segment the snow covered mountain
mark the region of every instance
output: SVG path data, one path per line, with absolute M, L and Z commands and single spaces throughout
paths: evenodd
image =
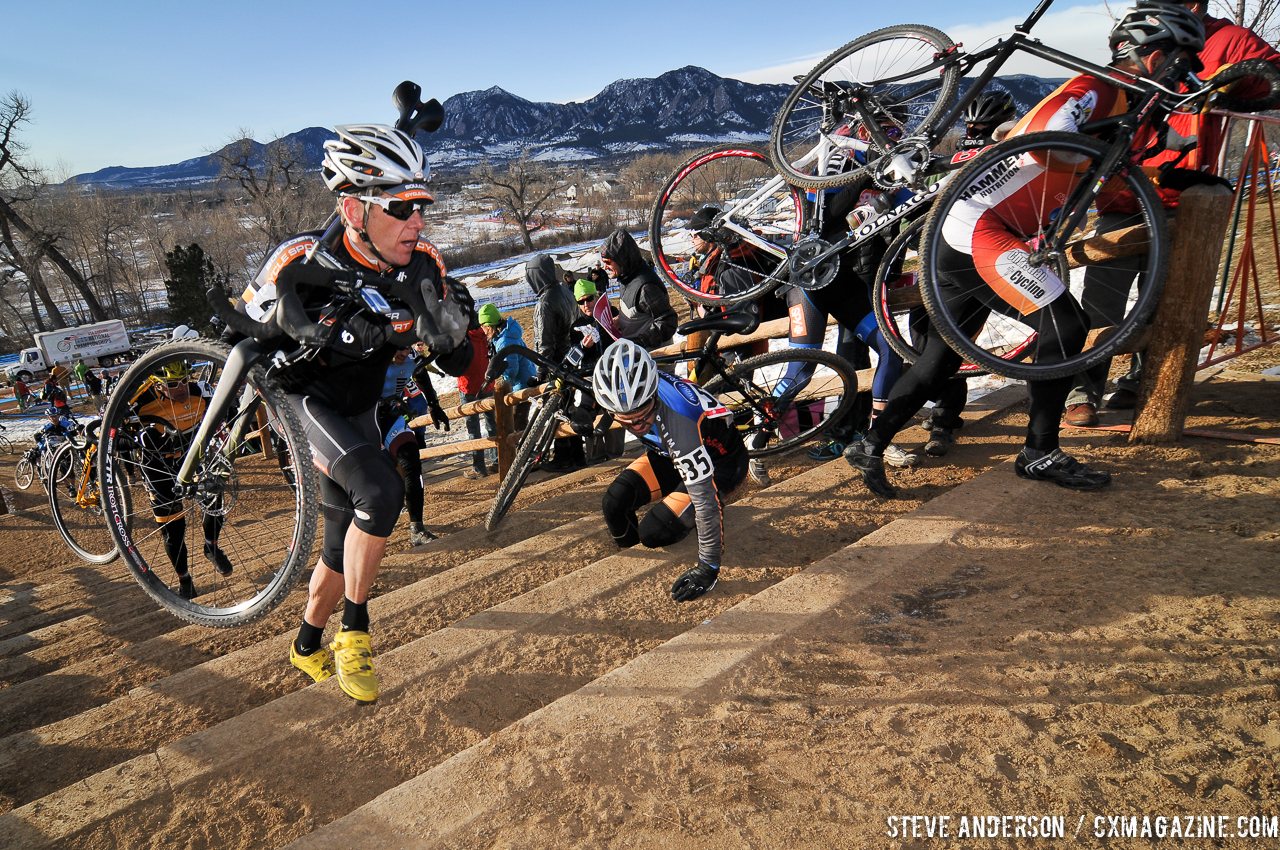
M 436 133 L 420 136 L 436 169 L 467 166 L 485 159 L 512 158 L 527 149 L 536 159 L 578 161 L 623 153 L 722 142 L 765 142 L 774 115 L 791 86 L 760 85 L 724 78 L 697 66 L 688 66 L 651 78 L 617 80 L 588 101 L 564 103 L 532 102 L 497 87 L 454 95 L 444 101 L 445 123 Z M 136 168 L 111 167 L 71 178 L 74 183 L 124 189 L 169 187 L 212 181 L 219 173 L 215 154 L 168 165 Z M 1002 77 L 997 81 L 1011 92 L 1022 109 L 1028 109 L 1057 83 L 1027 76 Z M 325 140 L 333 136 L 326 128 L 310 127 L 269 143 L 298 145 L 306 161 L 319 166 Z

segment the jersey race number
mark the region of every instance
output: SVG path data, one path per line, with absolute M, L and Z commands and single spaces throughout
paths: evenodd
M 712 475 L 714 469 L 710 455 L 706 447 L 700 445 L 696 450 L 672 459 L 683 481 L 687 485 L 693 484 L 703 481 Z

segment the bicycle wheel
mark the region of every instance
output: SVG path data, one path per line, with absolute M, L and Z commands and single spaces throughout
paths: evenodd
M 14 443 L 6 436 L 0 434 L 0 452 L 7 454 L 13 453 L 16 449 Z
M 517 447 L 513 462 L 497 488 L 494 502 L 486 518 L 486 530 L 493 531 L 507 513 L 534 466 L 552 444 L 560 420 L 558 415 L 565 402 L 564 396 L 559 391 L 552 391 L 545 399 L 524 433 Z
M 733 412 L 734 421 L 746 443 L 750 457 L 761 457 L 785 453 L 822 434 L 842 419 L 852 406 L 857 388 L 857 374 L 848 361 L 830 352 L 819 349 L 786 348 L 747 358 L 708 381 L 704 388 Z
M 1168 244 L 1164 212 L 1154 188 L 1140 168 L 1123 164 L 1116 174 L 1103 175 L 1101 166 L 1109 145 L 1090 137 L 1066 132 L 1042 132 L 1011 139 L 986 150 L 955 174 L 940 194 L 925 224 L 921 239 L 922 297 L 933 326 L 961 357 L 993 373 L 1022 380 L 1042 380 L 1076 374 L 1121 352 L 1153 313 L 1163 286 Z M 1037 261 L 1020 250 L 1003 252 L 977 263 L 950 245 L 969 240 L 977 226 L 1012 235 L 1042 255 Z M 1079 354 L 1060 340 L 1058 323 L 1063 306 L 1083 316 L 1094 330 L 1106 328 L 1104 333 L 1092 334 Z M 1061 226 L 1083 203 L 1090 212 L 1070 233 Z M 980 333 L 973 333 L 973 324 L 983 307 L 992 308 Z M 1124 257 L 1106 253 L 1107 244 L 1119 241 L 1129 248 Z M 1007 282 L 999 292 L 987 282 L 1002 277 Z M 1117 231 L 1111 236 L 1099 236 L 1094 230 Z M 1056 298 L 1070 298 L 1074 301 L 1058 305 Z
M 784 282 L 788 274 L 787 251 L 802 229 L 803 205 L 799 193 L 778 178 L 763 152 L 742 146 L 725 146 L 699 152 L 676 170 L 658 194 L 651 217 L 649 233 L 653 261 L 660 275 L 690 301 L 711 305 L 729 305 L 757 299 Z M 704 292 L 693 257 L 692 233 L 687 224 L 697 210 L 710 206 L 722 211 L 712 227 L 737 238 L 736 246 L 721 255 L 720 261 L 746 270 L 755 284 L 741 293 Z
M 1213 76 L 1209 82 L 1216 88 L 1225 89 L 1216 94 L 1213 104 L 1219 108 L 1242 112 L 1254 112 L 1270 110 L 1280 106 L 1280 72 L 1266 59 L 1248 59 L 1229 66 Z M 1225 91 L 1226 86 L 1234 86 L 1238 91 Z M 1243 80 L 1249 81 L 1239 86 L 1234 85 Z
M 78 557 L 90 563 L 103 564 L 116 560 L 118 554 L 97 485 L 98 477 L 91 461 L 77 463 L 75 473 L 49 487 L 49 504 L 54 523 L 67 545 Z M 121 501 L 126 524 L 132 519 L 132 505 L 128 488 L 118 488 L 117 496 Z M 68 444 L 58 449 L 58 454 L 71 454 L 75 451 Z M 59 461 L 55 456 L 55 468 Z
M 15 484 L 21 490 L 25 490 L 29 488 L 33 482 L 36 474 L 36 466 L 30 459 L 24 456 L 18 462 L 15 468 Z
M 81 446 L 69 441 L 61 446 L 49 457 L 49 483 L 60 483 L 66 481 L 71 475 L 73 469 L 80 467 L 83 457 L 83 451 Z
M 770 135 L 769 156 L 776 169 L 789 183 L 804 188 L 827 188 L 850 184 L 870 168 L 874 170 L 885 150 L 868 149 L 864 163 L 849 168 L 840 145 L 856 135 L 864 120 L 852 103 L 857 94 L 871 111 L 893 115 L 902 139 L 926 135 L 950 105 L 958 85 L 959 69 L 953 64 L 944 64 L 942 58 L 956 49 L 951 39 L 938 29 L 920 25 L 897 25 L 880 29 L 850 42 L 823 59 L 789 93 L 775 119 Z M 833 147 L 841 155 L 828 157 Z
M 920 218 L 910 224 L 888 247 L 874 279 L 872 301 L 879 330 L 893 350 L 909 365 L 921 355 L 930 328 L 919 284 L 921 278 L 918 251 L 919 237 L 924 225 L 924 219 Z M 1016 359 L 1034 338 L 1028 329 L 1023 343 L 1006 348 L 1001 354 Z M 959 373 L 963 378 L 986 374 L 984 369 L 966 361 L 960 366 Z M 988 320 L 994 325 L 1007 321 L 1003 316 L 994 313 Z
M 102 421 L 97 474 L 107 501 L 105 508 L 114 541 L 141 587 L 164 608 L 185 621 L 213 627 L 239 626 L 263 616 L 284 599 L 311 558 L 319 510 L 313 465 L 294 464 L 287 475 L 272 453 L 268 430 L 278 434 L 292 458 L 311 456 L 305 435 L 282 390 L 259 364 L 240 375 L 227 366 L 231 348 L 211 340 L 193 339 L 166 343 L 146 353 L 120 378 Z M 230 402 L 202 445 L 194 446 L 210 397 L 226 381 Z M 178 474 L 184 457 L 193 450 L 198 454 L 190 483 L 179 483 Z M 183 597 L 177 573 L 184 561 L 197 594 L 192 598 Z M 129 505 L 149 504 L 154 519 L 128 518 Z M 201 368 L 209 377 L 204 381 L 192 380 Z

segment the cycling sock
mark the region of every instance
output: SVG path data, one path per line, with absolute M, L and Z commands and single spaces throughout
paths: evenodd
M 344 599 L 344 608 L 342 626 L 342 631 L 356 631 L 369 632 L 369 617 L 367 607 L 368 602 L 356 603 L 348 599 Z
M 321 648 L 324 626 L 314 626 L 303 620 L 297 637 L 294 643 L 295 649 L 299 655 L 308 656 Z
M 186 521 L 183 517 L 164 523 L 161 527 L 161 535 L 167 555 L 179 576 L 185 576 L 188 572 L 188 556 L 185 538 Z

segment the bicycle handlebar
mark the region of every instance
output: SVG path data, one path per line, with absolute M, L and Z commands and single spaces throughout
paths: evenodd
M 557 364 L 535 351 L 523 345 L 509 345 L 494 354 L 483 380 L 487 383 L 497 378 L 507 358 L 513 355 L 522 355 L 534 362 L 535 364 L 566 383 L 589 394 L 594 392 L 591 383 L 562 364 Z

